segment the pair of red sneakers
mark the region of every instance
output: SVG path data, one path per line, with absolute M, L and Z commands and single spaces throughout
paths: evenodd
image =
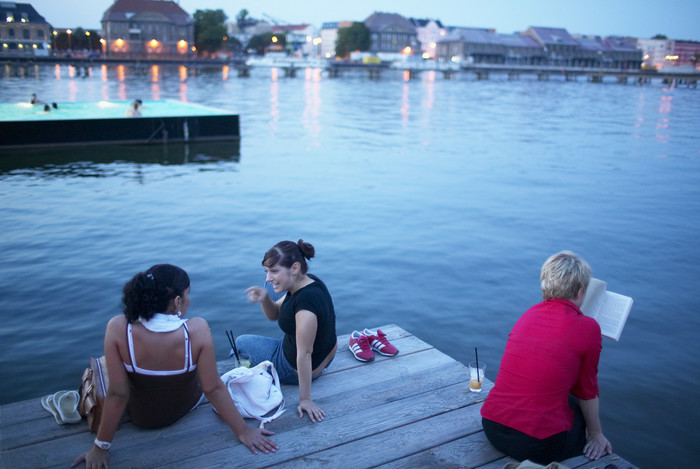
M 373 361 L 375 357 L 373 351 L 385 356 L 395 356 L 400 351 L 388 341 L 385 334 L 380 330 L 372 331 L 366 328 L 363 332 L 355 331 L 350 335 L 349 344 L 349 349 L 357 360 L 364 362 Z

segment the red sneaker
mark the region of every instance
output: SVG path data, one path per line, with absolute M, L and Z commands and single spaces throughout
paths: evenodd
M 373 361 L 375 357 L 372 351 L 368 337 L 357 331 L 353 331 L 349 340 L 349 349 L 357 360 L 364 362 Z
M 387 356 L 395 356 L 399 351 L 396 347 L 389 343 L 385 335 L 381 330 L 373 331 L 366 329 L 363 331 L 363 335 L 367 336 L 369 340 L 372 349 L 382 355 Z

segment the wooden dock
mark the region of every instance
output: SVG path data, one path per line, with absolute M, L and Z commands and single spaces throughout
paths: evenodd
M 468 391 L 468 374 L 465 366 L 397 326 L 388 325 L 381 328 L 401 353 L 393 358 L 378 356 L 374 362 L 362 363 L 354 359 L 348 348 L 348 335 L 340 336 L 337 355 L 329 370 L 312 384 L 312 398 L 328 414 L 324 422 L 315 423 L 297 417 L 298 389 L 294 386 L 283 386 L 288 411 L 265 427 L 277 433 L 273 438 L 280 448 L 277 453 L 254 455 L 238 441 L 225 423 L 214 413 L 210 404 L 202 405 L 173 425 L 162 429 L 140 429 L 125 419 L 114 439 L 110 462 L 111 468 L 230 468 L 279 466 L 284 467 L 420 468 L 435 467 L 496 469 L 511 461 L 488 443 L 481 426 L 480 407 L 494 383 L 486 380 L 482 394 Z M 96 434 L 88 432 L 86 422 L 71 425 L 58 425 L 36 399 L 0 406 L 0 468 L 67 468 L 79 453 L 89 448 Z M 620 469 L 636 468 L 616 454 L 592 462 L 581 456 L 563 462 L 571 469 L 601 469 L 612 463 Z M 228 371 L 229 361 L 219 362 L 220 373 Z

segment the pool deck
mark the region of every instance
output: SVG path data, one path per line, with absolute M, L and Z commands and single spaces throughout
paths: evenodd
M 53 148 L 60 146 L 68 146 L 120 144 L 159 144 L 193 142 L 229 141 L 240 139 L 239 115 L 222 110 L 200 105 L 171 100 L 145 101 L 141 117 L 126 117 L 125 113 L 129 106 L 129 102 L 123 101 L 85 103 L 59 103 L 58 109 L 42 112 L 43 106 L 32 106 L 27 103 L 0 103 L 0 134 L 4 135 L 0 143 L 0 149 Z
M 413 468 L 436 467 L 496 469 L 512 461 L 490 445 L 484 435 L 479 410 L 493 383 L 485 379 L 483 393 L 473 393 L 468 390 L 468 374 L 465 366 L 395 324 L 381 327 L 400 352 L 396 357 L 378 357 L 368 364 L 356 361 L 348 349 L 349 334 L 340 336 L 337 355 L 329 370 L 312 385 L 312 398 L 328 415 L 322 423 L 314 423 L 297 417 L 298 389 L 294 386 L 283 386 L 288 411 L 265 427 L 277 434 L 271 438 L 281 447 L 277 453 L 254 455 L 238 441 L 225 423 L 214 413 L 210 404 L 204 404 L 170 427 L 154 430 L 140 429 L 125 419 L 115 437 L 109 467 L 165 468 L 180 467 L 212 468 L 217 467 L 353 467 Z M 67 468 L 79 453 L 90 447 L 95 435 L 87 430 L 86 423 L 58 426 L 36 399 L 0 406 L 0 467 Z M 637 468 L 613 453 L 597 461 L 588 461 L 583 455 L 563 462 L 570 469 L 602 469 L 612 463 L 619 469 Z M 230 360 L 218 363 L 221 374 L 231 368 Z

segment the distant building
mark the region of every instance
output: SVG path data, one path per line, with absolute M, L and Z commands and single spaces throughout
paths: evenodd
M 414 54 L 418 49 L 419 45 L 414 24 L 406 18 L 398 14 L 390 13 L 375 12 L 363 21 L 370 32 L 371 43 L 369 52 L 374 53 L 384 60 L 392 60 L 402 53 Z
M 688 66 L 697 67 L 700 57 L 700 42 L 682 41 L 674 41 L 674 44 L 672 56 L 673 66 Z
M 0 56 L 44 56 L 49 55 L 51 48 L 51 26 L 34 8 L 31 4 L 8 2 L 2 1 L 0 5 L 0 12 L 4 15 L 5 21 L 0 22 L 0 42 L 2 46 Z
M 696 68 L 700 57 L 700 42 L 688 41 L 678 41 L 667 39 L 636 39 L 636 47 L 641 50 L 644 68 L 661 70 L 666 67 L 676 67 L 680 66 Z
M 546 62 L 544 50 L 533 38 L 517 34 L 497 34 L 494 29 L 471 28 L 455 28 L 436 44 L 436 58 L 441 61 L 452 61 L 473 64 L 501 64 L 524 65 L 536 65 Z
M 572 58 L 575 57 L 581 48 L 580 44 L 563 28 L 536 27 L 531 27 L 522 33 L 522 35 L 532 37 L 543 49 L 546 57 L 551 65 L 563 65 L 561 66 L 571 65 Z
M 419 19 L 411 18 L 410 21 L 415 27 L 417 40 L 420 45 L 421 57 L 425 59 L 434 59 L 437 45 L 437 42 L 446 36 L 447 31 L 439 20 L 423 19 Z
M 237 22 L 227 23 L 227 31 L 228 35 L 235 38 L 240 41 L 244 48 L 247 46 L 251 39 L 255 36 L 272 32 L 272 25 L 266 21 L 249 18 L 240 23 Z
M 144 57 L 170 57 L 185 56 L 192 53 L 192 49 L 194 45 L 194 19 L 174 1 L 164 0 L 116 0 L 105 12 L 102 19 L 102 36 L 105 40 L 107 54 L 113 56 Z
M 672 63 L 669 58 L 673 56 L 674 41 L 665 39 L 637 39 L 637 48 L 642 51 L 643 67 L 649 69 L 661 69 L 668 62 L 668 66 Z
M 617 37 L 604 37 L 593 35 L 573 35 L 572 37 L 580 44 L 580 48 L 575 55 L 570 58 L 570 65 L 574 67 L 602 68 L 620 70 L 639 70 L 642 63 L 642 53 L 636 46 L 636 39 Z
M 540 65 L 547 66 L 591 68 L 603 68 L 619 70 L 639 70 L 642 60 L 642 53 L 636 47 L 635 40 L 630 38 L 571 35 L 564 29 L 533 27 L 520 34 L 499 34 L 491 29 L 467 28 L 455 28 L 438 42 L 436 56 L 441 61 L 451 60 L 469 64 Z
M 308 24 L 302 24 L 300 25 L 275 25 L 272 29 L 272 34 L 282 34 L 286 35 L 286 47 L 288 55 L 303 57 L 318 57 L 320 50 L 320 40 L 317 36 L 316 28 Z
M 642 62 L 642 52 L 636 46 L 636 40 L 633 38 L 610 36 L 603 39 L 605 47 L 602 53 L 605 63 L 604 68 L 610 68 L 618 70 L 640 70 Z
M 321 49 L 320 53 L 322 58 L 334 58 L 336 54 L 336 43 L 339 29 L 351 27 L 353 23 L 352 21 L 341 21 L 339 22 L 329 22 L 323 23 L 320 31 L 321 45 Z

